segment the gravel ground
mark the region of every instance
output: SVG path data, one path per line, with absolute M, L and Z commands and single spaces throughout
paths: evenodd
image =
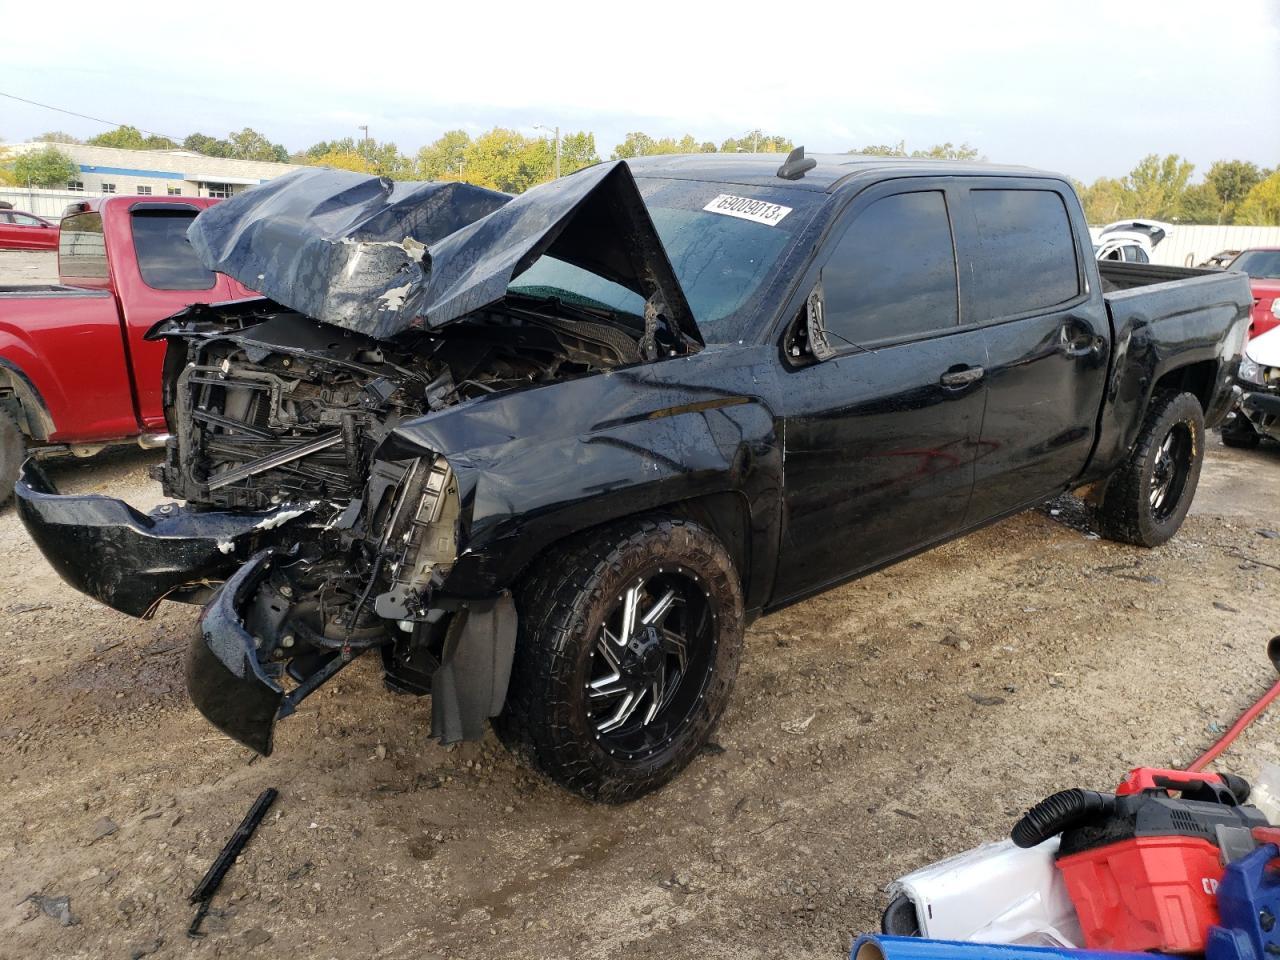
M 0 878 L 0 955 L 116 958 L 136 956 L 456 957 L 840 957 L 854 933 L 876 925 L 885 883 L 904 871 L 1002 835 L 1025 806 L 1066 785 L 1108 788 L 1133 764 L 1185 764 L 1272 681 L 1263 643 L 1280 629 L 1280 540 L 1258 532 L 1280 530 L 1280 448 L 1227 451 L 1213 442 L 1194 514 L 1173 543 L 1152 552 L 1097 540 L 1079 503 L 1063 499 L 756 622 L 734 698 L 713 745 L 666 790 L 626 807 L 592 807 L 518 767 L 492 738 L 446 750 L 427 738 L 430 703 L 386 694 L 373 663 L 358 663 L 279 726 L 276 755 L 262 760 L 213 731 L 184 699 L 181 659 L 195 610 L 169 603 L 148 623 L 115 614 L 62 585 L 9 510 L 0 514 Z M 281 799 L 217 897 L 203 942 L 188 941 L 186 897 L 261 788 L 279 786 Z M 70 491 L 113 492 L 146 509 L 159 499 L 144 470 L 154 456 L 133 451 L 53 465 L 54 480 Z M 1267 714 L 1225 759 L 1225 768 L 1254 777 L 1263 761 L 1280 761 L 1275 718 Z M 70 897 L 70 926 L 40 910 L 31 895 Z
M 59 281 L 56 251 L 28 251 L 0 250 L 0 284 L 53 284 Z

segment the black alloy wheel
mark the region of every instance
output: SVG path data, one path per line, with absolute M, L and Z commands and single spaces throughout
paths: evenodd
M 695 757 L 714 729 L 728 701 L 741 654 L 744 625 L 743 600 L 737 570 L 722 543 L 705 527 L 686 519 L 661 515 L 625 520 L 578 534 L 537 559 L 516 593 L 519 621 L 515 656 L 504 710 L 493 722 L 501 740 L 523 760 L 558 783 L 592 800 L 617 803 L 632 800 L 663 785 Z

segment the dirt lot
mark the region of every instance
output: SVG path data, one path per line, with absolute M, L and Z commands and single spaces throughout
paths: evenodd
M 58 283 L 57 253 L 51 251 L 22 251 L 0 250 L 0 284 L 43 284 Z
M 429 703 L 385 694 L 373 664 L 357 664 L 279 728 L 277 755 L 258 760 L 208 727 L 184 698 L 180 663 L 194 609 L 169 603 L 145 624 L 106 610 L 64 586 L 27 539 L 11 509 L 0 514 L 0 955 L 79 957 L 178 956 L 419 957 L 840 957 L 853 933 L 876 924 L 885 883 L 903 871 L 1002 834 L 1024 806 L 1063 786 L 1111 786 L 1129 765 L 1186 763 L 1272 679 L 1262 644 L 1280 629 L 1280 540 L 1257 532 L 1280 529 L 1280 450 L 1226 451 L 1213 442 L 1196 513 L 1171 545 L 1149 552 L 1091 538 L 1071 502 L 1023 515 L 755 624 L 734 700 L 714 743 L 672 787 L 620 809 L 581 803 L 515 765 L 493 739 L 445 750 L 428 739 Z M 259 791 L 278 785 L 281 799 L 215 902 L 206 941 L 187 941 L 188 894 Z M 111 491 L 147 508 L 159 499 L 144 471 L 152 456 L 134 452 L 55 466 L 55 480 L 71 491 Z M 1267 716 L 1227 758 L 1227 767 L 1251 777 L 1265 761 L 1280 761 L 1275 716 Z M 63 926 L 24 897 L 68 895 L 75 925 Z

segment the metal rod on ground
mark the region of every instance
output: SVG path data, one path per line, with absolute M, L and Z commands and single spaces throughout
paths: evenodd
M 189 901 L 194 904 L 198 903 L 199 907 L 188 932 L 188 937 L 197 938 L 204 935 L 199 930 L 201 922 L 208 911 L 210 902 L 231 866 L 247 844 L 278 795 L 276 788 L 267 788 L 258 797 L 241 823 L 200 882 L 190 896 Z

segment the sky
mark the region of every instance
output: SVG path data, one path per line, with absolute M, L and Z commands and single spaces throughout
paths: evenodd
M 53 19 L 41 4 L 0 0 L 0 23 L 8 40 L 0 66 L 0 91 L 180 139 L 194 130 L 219 137 L 249 125 L 293 151 L 323 140 L 361 136 L 358 127 L 410 154 L 450 128 L 478 133 L 498 124 L 535 136 L 537 124 L 593 132 L 602 158 L 631 130 L 718 141 L 756 127 L 781 134 L 817 153 L 906 140 L 909 149 L 946 141 L 973 143 L 989 160 L 1050 168 L 1084 180 L 1125 174 L 1147 153 L 1179 153 L 1203 172 L 1214 159 L 1245 159 L 1270 168 L 1280 165 L 1280 0 L 1237 0 L 1219 5 L 1183 0 L 862 3 L 776 2 L 523 2 L 424 3 L 226 2 L 198 6 L 135 0 L 125 6 L 62 0 Z M 55 128 L 86 138 L 111 127 L 0 98 L 0 140 L 17 143 Z

